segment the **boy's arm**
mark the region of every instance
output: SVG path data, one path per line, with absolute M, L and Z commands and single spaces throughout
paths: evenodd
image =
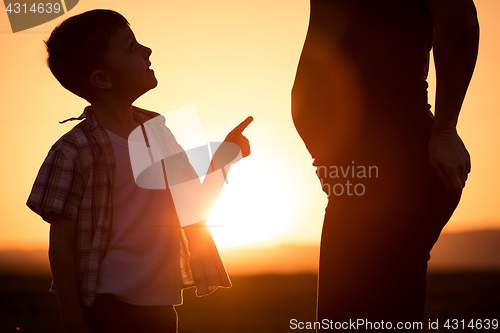
M 470 171 L 470 157 L 462 141 L 457 133 L 456 128 L 459 113 L 474 69 L 478 51 L 479 29 L 475 7 L 472 0 L 426 0 L 434 22 L 433 51 L 436 70 L 437 84 L 435 107 L 435 121 L 429 145 L 430 160 L 432 165 L 446 187 L 451 190 L 458 190 L 464 187 L 467 175 Z
M 184 226 L 199 222 L 208 220 L 211 211 L 223 187 L 225 178 L 231 165 L 236 162 L 242 157 L 247 157 L 250 153 L 250 146 L 247 138 L 243 136 L 242 131 L 253 121 L 253 117 L 248 117 L 231 131 L 215 153 L 202 184 L 201 184 L 195 171 L 191 168 L 192 172 L 184 173 L 183 170 L 177 168 L 175 163 L 166 162 L 166 165 L 176 167 L 172 169 L 167 168 L 166 173 L 173 175 L 169 180 L 169 187 L 181 226 Z M 181 175 L 176 177 L 177 173 Z
M 90 333 L 90 330 L 86 327 L 79 299 L 79 297 L 74 256 L 74 243 L 76 227 L 76 221 L 70 219 L 57 214 L 53 214 L 50 227 L 50 237 L 49 258 L 60 309 L 64 325 L 67 332 L 82 333 Z
M 199 199 L 197 206 L 202 210 L 206 211 L 205 215 L 207 219 L 222 190 L 223 186 L 231 165 L 243 158 L 249 156 L 250 152 L 250 146 L 249 141 L 242 133 L 247 126 L 253 121 L 253 117 L 249 116 L 231 131 L 228 134 L 225 139 L 214 154 L 208 171 L 198 193 Z

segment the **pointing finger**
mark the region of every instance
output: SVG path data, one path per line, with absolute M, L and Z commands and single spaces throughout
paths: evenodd
M 248 117 L 238 125 L 230 132 L 234 133 L 242 133 L 247 126 L 253 121 L 253 117 L 251 116 Z

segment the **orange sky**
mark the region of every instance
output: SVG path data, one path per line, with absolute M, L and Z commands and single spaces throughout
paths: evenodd
M 230 185 L 225 188 L 212 216 L 214 223 L 227 226 L 213 231 L 219 245 L 227 246 L 262 241 L 318 244 L 326 197 L 318 191 L 318 183 L 314 176 L 310 157 L 293 126 L 290 114 L 290 91 L 307 26 L 308 0 L 256 0 L 234 1 L 227 0 L 143 1 L 80 0 L 79 4 L 70 12 L 62 17 L 24 32 L 12 34 L 5 11 L 0 12 L 0 34 L 2 49 L 0 56 L 2 118 L 0 133 L 3 157 L 0 167 L 0 249 L 11 247 L 22 248 L 46 246 L 48 238 L 48 225 L 26 207 L 25 203 L 37 171 L 51 145 L 76 123 L 60 125 L 58 121 L 80 114 L 87 103 L 64 90 L 52 76 L 44 63 L 43 41 L 58 22 L 67 17 L 93 8 L 109 8 L 119 11 L 129 20 L 139 42 L 154 49 L 151 59 L 159 85 L 138 100 L 135 105 L 162 113 L 187 105 L 196 104 L 206 139 L 212 141 L 222 140 L 231 129 L 250 114 L 256 119 L 245 131 L 252 144 L 252 154 L 233 168 L 229 176 Z M 491 227 L 500 228 L 500 212 L 498 205 L 500 182 L 498 144 L 500 140 L 500 61 L 500 46 L 498 42 L 500 6 L 499 0 L 476 0 L 481 29 L 480 52 L 476 69 L 460 118 L 459 131 L 472 156 L 472 171 L 460 205 L 445 230 L 454 231 Z M 431 78 L 430 99 L 432 105 L 434 82 Z

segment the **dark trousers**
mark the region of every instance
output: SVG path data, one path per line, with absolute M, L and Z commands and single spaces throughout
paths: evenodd
M 175 310 L 172 305 L 164 306 L 142 306 L 134 305 L 124 302 L 109 294 L 101 294 L 96 297 L 94 304 L 90 307 L 82 306 L 85 320 L 89 329 L 94 333 L 138 333 L 142 332 L 153 333 L 177 333 L 177 315 Z
M 387 135 L 385 139 L 379 134 L 367 142 L 366 148 L 336 161 L 341 165 L 377 166 L 378 174 L 372 173 L 371 177 L 360 178 L 361 174 L 348 175 L 340 179 L 328 177 L 324 172 L 321 178 L 324 191 L 331 190 L 322 232 L 317 307 L 317 320 L 327 322 L 328 330 L 337 323 L 357 322 L 356 330 L 378 332 L 397 328 L 397 323 L 401 322 L 405 331 L 419 332 L 425 304 L 427 264 L 430 251 L 460 200 L 461 191 L 450 192 L 445 189 L 430 165 L 428 159 L 427 142 L 431 124 L 430 119 L 426 124 L 415 128 L 415 132 L 404 135 Z M 332 190 L 333 185 L 341 182 L 344 186 L 348 179 L 351 184 L 363 184 L 365 191 L 364 195 L 336 195 Z M 354 326 L 343 324 L 344 328 L 353 330 Z M 337 194 L 340 189 L 337 185 Z

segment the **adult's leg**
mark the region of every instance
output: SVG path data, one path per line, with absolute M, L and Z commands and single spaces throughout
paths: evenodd
M 356 159 L 370 165 L 378 165 L 380 177 L 373 179 L 349 179 L 353 182 L 363 182 L 366 189 L 366 196 L 331 196 L 325 216 L 321 245 L 318 296 L 318 321 L 325 319 L 337 322 L 364 320 L 358 329 L 380 331 L 382 321 L 391 322 L 394 326 L 399 322 L 420 322 L 422 318 L 425 300 L 427 260 L 431 249 L 458 203 L 461 193 L 446 191 L 428 163 L 424 133 L 420 143 L 413 146 L 403 140 L 381 140 L 376 155 L 364 150 Z M 412 331 L 419 332 L 417 324 Z M 367 326 L 366 321 L 376 324 Z M 390 142 L 402 142 L 397 145 Z

